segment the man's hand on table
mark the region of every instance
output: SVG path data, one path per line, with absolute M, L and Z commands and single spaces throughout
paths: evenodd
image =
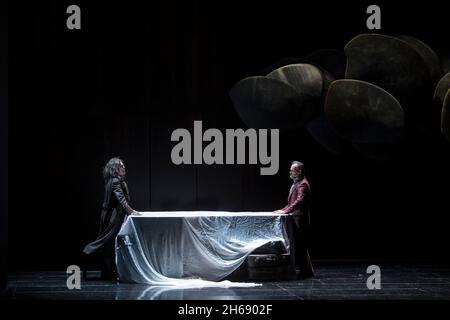
M 131 215 L 135 216 L 139 216 L 143 215 L 139 212 L 134 210 L 131 214 Z

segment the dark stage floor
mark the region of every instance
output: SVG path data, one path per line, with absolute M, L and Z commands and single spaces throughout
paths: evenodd
M 9 285 L 13 299 L 88 300 L 183 300 L 220 300 L 224 299 L 267 300 L 344 300 L 353 299 L 358 300 L 375 299 L 384 300 L 388 299 L 427 300 L 450 300 L 450 266 L 441 264 L 417 264 L 380 265 L 381 271 L 381 290 L 368 290 L 366 284 L 367 277 L 366 269 L 369 264 L 347 263 L 339 265 L 335 264 L 316 265 L 316 277 L 311 279 L 291 281 L 263 282 L 263 286 L 247 288 L 230 288 L 176 289 L 156 287 L 140 284 L 134 284 L 95 280 L 98 272 L 92 271 L 87 275 L 93 280 L 81 281 L 81 290 L 69 290 L 66 286 L 66 272 L 29 272 L 11 273 L 9 277 Z

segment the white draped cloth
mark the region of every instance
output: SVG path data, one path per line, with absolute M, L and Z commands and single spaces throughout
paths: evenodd
M 281 241 L 289 253 L 289 242 L 285 226 L 286 215 L 269 212 L 178 211 L 166 211 L 164 212 L 143 212 L 141 216 L 128 216 L 116 238 L 116 265 L 120 281 L 150 284 L 156 286 L 193 287 L 213 287 L 254 286 L 259 285 L 254 283 L 242 283 L 226 281 L 220 281 L 238 268 L 253 250 L 271 241 Z

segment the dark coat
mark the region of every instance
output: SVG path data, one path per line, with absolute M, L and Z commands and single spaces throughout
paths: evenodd
M 83 252 L 89 255 L 108 245 L 109 246 L 113 246 L 115 238 L 120 230 L 121 226 L 127 215 L 131 214 L 134 210 L 129 205 L 130 198 L 127 185 L 123 178 L 119 177 L 113 177 L 105 182 L 105 194 L 102 208 L 100 225 L 100 229 L 96 240 L 85 247 Z

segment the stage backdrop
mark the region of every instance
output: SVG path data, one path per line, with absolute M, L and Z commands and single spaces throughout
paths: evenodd
M 0 68 L 1 72 L 0 81 L 0 163 L 0 257 L 0 292 L 6 287 L 7 273 L 7 256 L 8 220 L 8 187 L 7 183 L 8 175 L 8 29 L 7 4 L 3 2 L 0 6 L 1 19 L 0 17 L 0 45 L 2 49 L 0 55 Z
M 280 169 L 276 175 L 264 176 L 259 174 L 260 165 L 173 165 L 170 156 L 174 143 L 169 139 L 176 128 L 186 128 L 192 133 L 194 120 L 201 120 L 205 129 L 247 128 L 238 116 L 228 93 L 237 81 L 249 76 L 261 75 L 267 67 L 286 57 L 303 58 L 318 49 L 343 49 L 346 43 L 360 33 L 366 33 L 367 3 L 355 5 L 315 2 L 277 3 L 243 2 L 202 3 L 198 1 L 112 4 L 106 2 L 78 1 L 82 14 L 82 30 L 67 30 L 66 23 L 68 1 L 31 1 L 24 9 L 21 3 L 12 3 L 10 25 L 10 170 L 9 183 L 10 203 L 9 248 L 11 270 L 62 269 L 75 262 L 84 245 L 96 237 L 103 194 L 102 167 L 110 157 L 121 156 L 126 165 L 132 205 L 136 210 L 193 210 L 270 211 L 285 206 L 290 186 L 289 167 L 292 160 L 304 161 L 313 192 L 312 215 L 313 237 L 311 252 L 313 260 L 328 259 L 449 259 L 448 202 L 450 170 L 450 145 L 442 138 L 420 135 L 406 139 L 393 159 L 382 162 L 370 160 L 351 148 L 341 155 L 330 154 L 302 128 L 280 133 Z M 445 49 L 447 38 L 440 35 L 446 26 L 445 12 L 439 7 L 383 3 L 383 34 L 406 34 L 422 40 L 436 50 Z

